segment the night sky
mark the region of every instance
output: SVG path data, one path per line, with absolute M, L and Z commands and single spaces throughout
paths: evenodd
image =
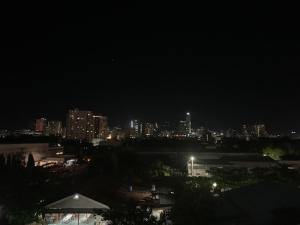
M 65 120 L 67 109 L 76 107 L 100 112 L 108 116 L 111 125 L 125 125 L 128 120 L 134 118 L 150 121 L 176 121 L 184 118 L 184 113 L 189 110 L 192 114 L 193 126 L 205 126 L 211 128 L 239 128 L 242 123 L 265 123 L 267 127 L 275 131 L 300 130 L 299 80 L 300 62 L 300 36 L 293 11 L 285 11 L 284 7 L 275 8 L 268 6 L 240 5 L 233 8 L 227 5 L 217 7 L 202 6 L 171 9 L 168 5 L 159 7 L 115 2 L 113 5 L 103 7 L 75 5 L 60 6 L 54 5 L 29 5 L 7 6 L 1 17 L 1 95 L 0 128 L 24 128 L 37 117 Z

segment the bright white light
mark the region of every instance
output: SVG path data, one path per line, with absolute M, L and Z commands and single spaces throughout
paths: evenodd
M 79 195 L 77 194 L 75 194 L 74 197 L 75 200 L 78 200 L 79 199 Z
M 112 139 L 112 135 L 110 133 L 107 137 L 108 140 L 111 140 Z
M 194 159 L 194 156 L 191 156 L 190 159 L 192 161 L 194 161 L 195 157 Z
M 190 113 L 188 112 L 185 114 L 190 115 Z
M 217 187 L 217 183 L 215 182 L 212 184 L 213 188 L 216 188 Z

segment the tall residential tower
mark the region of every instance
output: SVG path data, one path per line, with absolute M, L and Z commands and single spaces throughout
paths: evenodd
M 186 135 L 189 136 L 190 136 L 192 132 L 191 123 L 191 115 L 188 111 L 186 114 Z

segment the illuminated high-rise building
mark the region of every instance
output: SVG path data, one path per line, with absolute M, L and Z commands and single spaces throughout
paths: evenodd
M 135 119 L 133 120 L 131 120 L 129 126 L 130 130 L 129 133 L 130 137 L 135 138 L 141 135 L 142 135 L 143 131 L 143 125 L 139 120 Z
M 186 126 L 187 124 L 185 120 L 181 120 L 183 121 L 179 121 L 178 129 L 178 133 L 181 135 L 186 135 L 187 131 L 187 127 Z
M 250 134 L 248 128 L 246 124 L 243 124 L 242 127 L 242 136 L 245 140 L 249 141 L 250 139 Z
M 35 131 L 37 132 L 44 133 L 46 126 L 47 120 L 44 118 L 38 118 L 40 119 L 36 119 L 35 126 Z
M 188 136 L 191 135 L 192 131 L 191 122 L 191 115 L 188 111 L 186 114 L 186 133 Z
M 90 111 L 83 111 L 76 109 L 72 110 L 69 110 L 68 114 L 67 115 L 67 137 L 68 139 L 79 140 L 84 140 L 91 141 L 94 137 L 94 120 L 93 113 Z
M 94 115 L 94 138 L 97 138 L 106 139 L 108 135 L 108 121 L 107 117 L 99 115 Z
M 48 121 L 47 126 L 45 132 L 46 135 L 53 136 L 62 136 L 63 129 L 62 126 L 62 122 L 60 121 Z
M 267 137 L 268 135 L 268 133 L 267 132 L 264 124 L 255 124 L 253 127 L 253 134 L 256 138 Z
M 143 134 L 147 136 L 153 136 L 154 134 L 155 128 L 154 124 L 147 122 L 149 123 L 145 123 L 143 129 Z

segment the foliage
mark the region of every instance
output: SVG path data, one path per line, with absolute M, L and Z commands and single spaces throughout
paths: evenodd
M 296 225 L 300 223 L 300 209 L 298 208 L 291 207 L 288 207 L 284 208 L 280 208 L 273 211 L 273 219 L 272 224 L 275 225 L 283 225 L 281 224 L 290 225 Z
M 37 223 L 41 221 L 40 214 L 38 210 L 18 209 L 14 209 L 16 210 L 11 210 L 7 212 L 7 219 L 9 223 L 9 224 L 16 225 L 21 225 L 37 222 Z
M 253 173 L 252 174 L 247 171 L 247 169 L 233 169 L 227 170 L 215 168 L 214 168 L 209 171 L 209 172 L 212 176 L 213 181 L 217 183 L 218 184 L 218 188 L 238 188 L 244 186 L 245 186 L 256 183 L 259 181 L 260 177 Z
M 171 218 L 175 225 L 187 225 L 185 224 L 194 225 L 208 225 L 213 223 L 215 216 L 215 211 L 217 204 L 217 198 L 213 197 L 213 193 L 211 193 L 212 183 L 209 178 L 199 177 L 176 177 L 176 179 L 172 178 L 171 181 L 175 195 L 175 203 L 171 212 Z
M 0 154 L 0 169 L 1 169 L 5 168 L 6 164 L 5 165 L 6 161 L 5 163 L 5 158 L 3 154 Z
M 122 182 L 128 182 L 130 183 L 134 180 L 142 180 L 145 182 L 149 182 L 153 178 L 171 176 L 173 171 L 169 165 L 162 159 L 153 158 L 146 156 L 139 155 L 135 152 L 129 150 L 119 149 L 112 149 L 108 150 L 104 150 L 93 153 L 92 157 L 93 159 L 89 165 L 90 174 L 100 174 L 104 176 L 108 176 Z
M 172 211 L 172 217 L 174 224 L 179 225 L 187 225 L 185 224 L 194 225 L 207 225 L 214 224 L 216 201 L 210 192 L 205 189 L 199 190 L 201 189 L 193 189 L 186 192 L 180 196 L 178 198 L 176 201 Z
M 277 148 L 267 147 L 263 149 L 263 154 L 270 157 L 271 158 L 275 160 L 280 160 L 281 157 L 286 154 L 284 150 L 280 148 Z
M 150 208 L 144 207 L 135 207 L 134 205 L 130 205 L 132 206 L 128 206 L 126 209 L 120 210 L 112 210 L 110 211 L 104 216 L 106 220 L 107 220 L 111 221 L 110 225 L 160 225 L 163 223 L 162 222 L 158 220 L 153 216 L 152 215 L 152 211 Z
M 28 155 L 27 168 L 29 169 L 33 169 L 35 165 L 33 156 L 31 153 Z
M 172 172 L 172 170 L 169 166 L 165 164 L 161 161 L 160 160 L 156 160 L 156 161 L 151 164 L 150 163 L 150 168 L 148 170 L 150 176 L 153 177 L 166 176 L 170 176 Z

